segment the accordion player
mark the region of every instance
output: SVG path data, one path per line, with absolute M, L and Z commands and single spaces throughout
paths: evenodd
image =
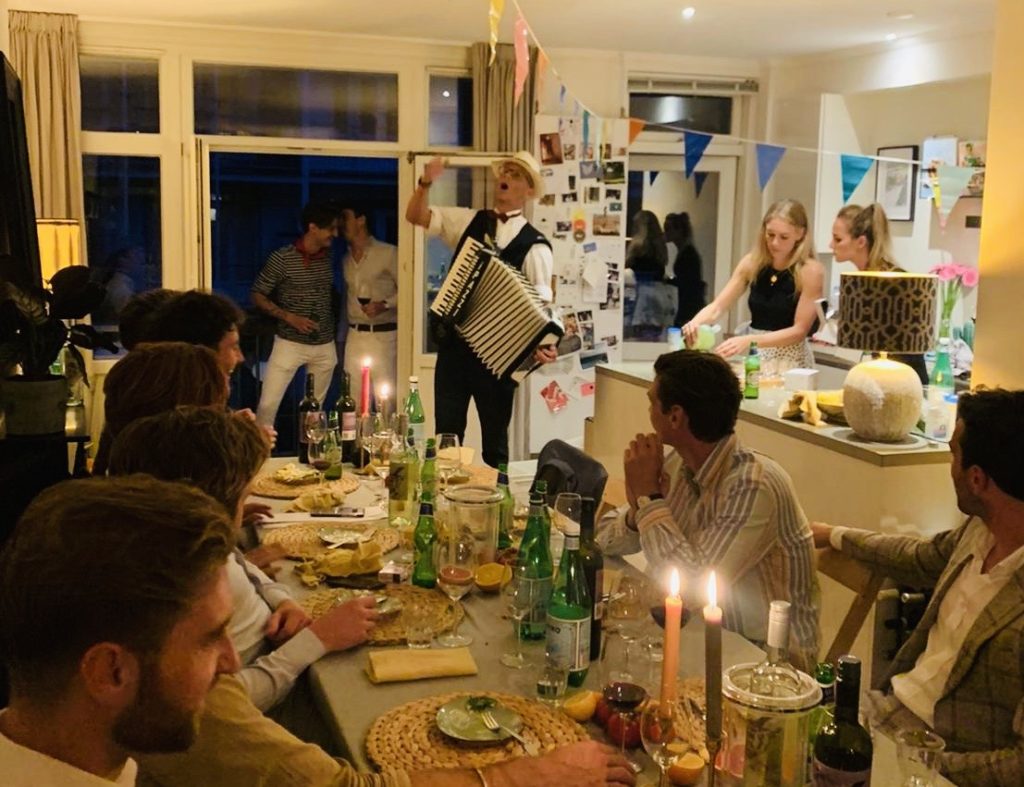
M 534 351 L 541 345 L 555 345 L 564 333 L 562 325 L 552 314 L 534 287 L 521 272 L 503 262 L 496 252 L 473 238 L 466 238 L 430 308 L 433 332 L 441 343 L 453 331 L 459 335 L 488 370 L 497 378 L 519 382 L 540 365 L 533 360 Z

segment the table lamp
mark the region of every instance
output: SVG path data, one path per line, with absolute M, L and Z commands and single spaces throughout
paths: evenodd
M 66 267 L 81 264 L 81 224 L 75 219 L 38 219 L 36 223 L 39 246 L 41 274 L 44 281 L 48 281 L 60 270 Z
M 843 407 L 846 420 L 856 435 L 872 441 L 897 442 L 904 439 L 920 418 L 923 390 L 919 376 L 910 366 L 887 358 L 887 353 L 924 353 L 933 348 L 936 315 L 937 281 L 936 275 L 899 272 L 843 272 L 840 279 L 838 346 L 879 354 L 880 357 L 861 362 L 851 369 L 844 382 Z

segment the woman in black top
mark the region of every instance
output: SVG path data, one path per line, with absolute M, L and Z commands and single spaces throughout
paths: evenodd
M 808 341 L 817 313 L 816 303 L 823 291 L 824 268 L 814 255 L 806 211 L 799 201 L 784 199 L 773 204 L 764 216 L 756 245 L 739 263 L 729 281 L 712 303 L 705 307 L 682 327 L 688 347 L 695 343 L 699 325 L 716 323 L 749 288 L 749 305 L 751 316 L 751 333 L 728 338 L 715 349 L 723 357 L 747 353 L 751 342 L 756 341 L 765 360 L 779 360 L 796 367 L 813 368 L 814 360 Z
M 675 324 L 679 328 L 697 314 L 705 305 L 706 284 L 702 278 L 702 261 L 700 255 L 693 242 L 693 228 L 688 213 L 683 212 L 666 215 L 664 224 L 666 240 L 674 244 L 677 250 L 674 260 L 670 260 L 674 278 L 674 283 L 678 290 L 678 303 Z

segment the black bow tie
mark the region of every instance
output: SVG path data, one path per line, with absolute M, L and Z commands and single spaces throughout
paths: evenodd
M 517 213 L 509 214 L 491 210 L 491 215 L 499 221 L 503 223 L 514 217 L 515 217 L 521 214 Z

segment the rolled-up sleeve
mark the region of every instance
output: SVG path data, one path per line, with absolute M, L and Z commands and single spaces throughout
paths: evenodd
M 533 285 L 545 302 L 551 303 L 554 297 L 551 285 L 553 266 L 553 256 L 552 251 L 547 245 L 538 243 L 532 246 L 524 259 L 523 270 L 525 276 Z
M 439 237 L 445 244 L 454 249 L 477 212 L 469 208 L 449 207 L 430 207 L 430 221 L 426 231 L 428 235 Z

